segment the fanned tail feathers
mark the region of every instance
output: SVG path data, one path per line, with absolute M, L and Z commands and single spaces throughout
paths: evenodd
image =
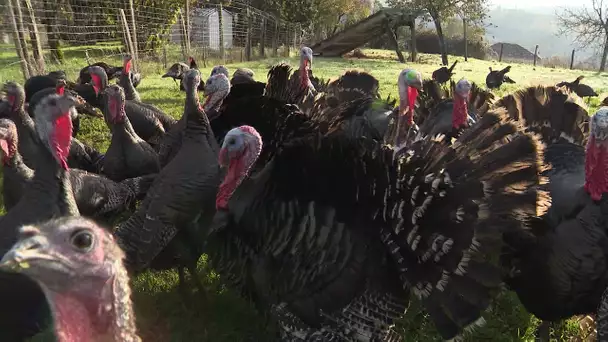
M 404 285 L 408 285 L 423 304 L 442 336 L 447 339 L 456 337 L 468 326 L 478 323 L 483 311 L 489 306 L 493 293 L 501 283 L 500 269 L 497 265 L 503 234 L 515 230 L 526 230 L 529 221 L 545 212 L 550 202 L 550 196 L 537 188 L 545 181 L 540 175 L 543 170 L 543 145 L 535 135 L 523 133 L 522 124 L 511 120 L 503 109 L 486 113 L 471 129 L 467 130 L 451 148 L 429 139 L 422 140 L 412 145 L 412 153 L 395 162 L 398 182 L 395 189 L 390 187 L 386 193 L 384 211 L 377 214 L 393 224 L 382 232 L 382 238 L 396 263 Z M 388 162 L 391 158 L 389 150 L 385 150 L 383 158 Z
M 540 134 L 545 143 L 552 143 L 563 139 L 581 145 L 586 144 L 588 136 L 588 115 L 586 107 L 580 97 L 564 88 L 536 86 L 520 90 L 497 101 L 492 107 L 497 108 L 501 107 L 506 108 L 511 118 L 522 122 L 528 130 Z

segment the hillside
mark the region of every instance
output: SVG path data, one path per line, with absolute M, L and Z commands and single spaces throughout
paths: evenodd
M 529 50 L 534 51 L 535 44 L 539 44 L 539 55 L 544 57 L 557 56 L 570 56 L 571 50 L 577 48 L 577 55 L 581 57 L 589 57 L 593 51 L 584 51 L 580 50 L 573 44 L 573 40 L 566 37 L 557 36 L 558 28 L 557 18 L 554 9 L 548 9 L 541 13 L 540 11 L 516 9 L 497 7 L 490 11 L 486 36 L 491 44 L 498 42 L 506 42 L 518 44 Z

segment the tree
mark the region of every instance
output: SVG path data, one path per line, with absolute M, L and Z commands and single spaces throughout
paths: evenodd
M 584 6 L 579 8 L 573 9 L 566 8 L 561 10 L 557 15 L 560 26 L 558 33 L 563 36 L 573 33 L 576 35 L 576 42 L 582 48 L 584 48 L 598 44 L 602 44 L 603 51 L 599 71 L 601 72 L 605 71 L 606 62 L 608 55 L 608 4 L 604 4 L 604 0 L 592 0 L 591 8 Z
M 419 9 L 426 12 L 430 17 L 433 22 L 437 32 L 442 60 L 442 64 L 446 65 L 449 63 L 447 55 L 447 48 L 443 31 L 442 23 L 444 19 L 451 18 L 458 14 L 466 18 L 472 18 L 473 20 L 484 21 L 487 11 L 487 6 L 488 0 L 388 0 L 390 7 L 398 7 Z

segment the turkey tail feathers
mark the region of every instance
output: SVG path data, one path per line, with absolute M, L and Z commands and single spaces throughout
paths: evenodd
M 442 336 L 447 339 L 454 338 L 469 326 L 480 323 L 481 314 L 487 308 L 494 293 L 502 282 L 498 263 L 503 234 L 528 229 L 528 222 L 547 211 L 550 201 L 550 196 L 537 188 L 545 181 L 542 177 L 544 146 L 535 135 L 523 133 L 523 125 L 510 119 L 505 110 L 496 110 L 486 114 L 449 148 L 438 142 L 427 139 L 413 145 L 411 154 L 397 161 L 399 165 L 397 190 L 385 202 L 385 214 L 393 219 L 393 230 L 382 232 L 382 238 L 396 263 L 401 279 L 423 303 Z
M 496 108 L 501 107 L 506 108 L 511 118 L 521 122 L 525 125 L 527 130 L 540 134 L 545 143 L 552 143 L 564 139 L 572 143 L 582 145 L 586 143 L 588 135 L 588 114 L 585 106 L 580 97 L 563 88 L 537 86 L 523 89 L 499 99 L 492 107 Z

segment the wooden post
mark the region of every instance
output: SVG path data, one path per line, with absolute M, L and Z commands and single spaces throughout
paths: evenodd
M 183 45 L 183 49 L 184 59 L 187 60 L 190 55 L 189 42 L 189 38 L 187 33 L 185 17 L 180 9 L 179 13 L 181 24 L 182 39 Z
M 274 30 L 273 40 L 272 44 L 273 54 L 274 57 L 278 57 L 278 48 L 279 36 L 280 32 L 279 29 L 279 25 L 277 21 L 275 21 Z
M 37 63 L 37 68 L 38 74 L 45 74 L 45 67 L 44 56 L 42 50 L 39 33 L 35 16 L 34 9 L 32 5 L 30 0 L 25 0 L 27 10 L 29 15 L 31 28 L 31 33 L 34 51 L 34 55 Z
M 572 70 L 573 68 L 575 53 L 575 49 L 572 50 L 570 65 L 570 69 Z
M 164 69 L 167 69 L 167 52 L 166 45 L 168 44 L 163 44 L 163 65 Z
M 533 65 L 536 66 L 537 62 L 537 57 L 539 45 L 536 45 L 535 47 L 534 58 Z
M 220 53 L 222 64 L 226 63 L 225 62 L 225 56 L 224 37 L 223 16 L 223 8 L 222 4 L 219 4 L 218 9 L 218 13 L 219 35 L 219 45 Z
M 129 27 L 129 23 L 127 20 L 125 13 L 123 9 L 119 9 L 122 21 L 121 19 L 123 25 L 123 29 L 126 37 L 126 42 L 128 47 L 128 51 L 133 57 L 134 52 L 133 43 Z
M 245 57 L 246 61 L 250 61 L 251 59 L 251 46 L 252 38 L 251 40 L 252 30 L 252 21 L 251 16 L 250 9 L 248 6 L 246 9 L 246 22 L 247 28 L 246 26 L 245 49 Z
M 285 39 L 286 37 L 285 44 L 284 44 L 286 49 L 285 56 L 285 57 L 289 57 L 290 55 L 290 46 L 291 44 L 289 43 L 290 37 L 289 26 L 287 26 L 286 28 L 286 32 Z
M 411 40 L 411 62 L 416 62 L 417 58 L 417 43 L 415 18 L 412 18 L 412 20 L 410 24 Z
M 23 49 L 21 45 L 22 41 L 19 34 L 19 31 L 12 3 L 13 0 L 7 0 L 8 7 L 11 20 L 11 24 L 13 29 L 13 38 L 14 42 L 17 52 L 19 58 L 21 62 L 21 67 L 24 79 L 25 80 L 29 79 L 30 75 L 29 70 L 27 66 L 27 62 L 23 53 Z
M 505 44 L 501 43 L 500 48 L 499 58 L 499 62 L 503 61 L 502 60 L 504 45 Z
M 190 28 L 191 30 L 190 21 L 190 11 L 189 0 L 185 1 L 184 29 L 184 33 L 186 40 L 186 50 L 189 56 L 191 55 L 191 43 Z
M 399 48 L 398 43 L 397 35 L 395 30 L 390 27 L 388 23 L 386 25 L 386 31 L 388 34 L 390 40 L 394 47 L 399 60 L 401 63 L 405 63 L 406 61 L 402 53 Z
M 464 48 L 464 60 L 467 61 L 468 61 L 468 46 L 467 27 L 467 23 L 465 18 L 463 16 L 462 22 L 463 20 L 463 30 Z
M 301 32 L 299 25 L 295 25 L 294 27 L 293 44 L 294 49 L 297 51 L 299 50 L 298 47 L 298 42 L 297 38 L 298 36 L 298 32 Z
M 30 75 L 33 76 L 36 74 L 34 67 L 31 62 L 29 51 L 27 44 L 26 37 L 26 32 L 25 27 L 23 21 L 23 17 L 20 0 L 15 0 L 15 6 L 17 22 L 19 30 L 19 34 L 21 41 L 21 45 L 23 50 L 23 54 L 25 58 L 27 63 L 27 67 Z
M 266 57 L 265 52 L 266 29 L 266 18 L 264 17 L 262 17 L 261 25 L 260 30 L 261 30 L 260 35 L 260 54 L 261 58 L 265 58 Z
M 136 20 L 133 0 L 129 0 L 130 11 L 131 15 L 132 23 L 131 21 L 132 27 L 131 35 L 133 45 L 132 48 L 132 56 L 134 63 L 133 68 L 136 72 L 137 71 L 139 61 L 138 58 L 138 41 L 136 31 Z

